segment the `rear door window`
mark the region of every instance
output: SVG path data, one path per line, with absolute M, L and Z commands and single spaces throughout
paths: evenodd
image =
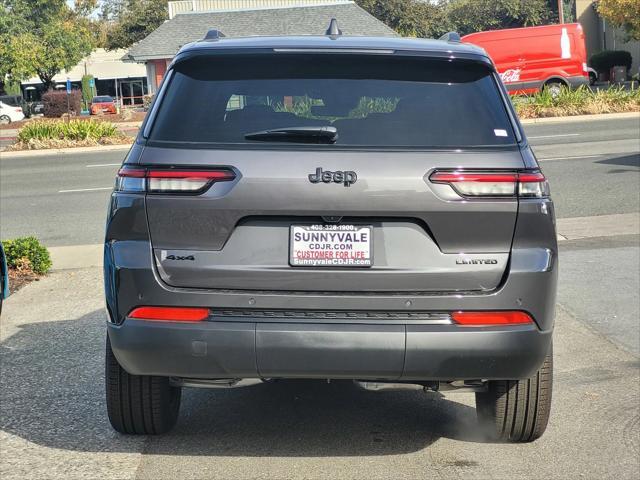
M 198 146 L 231 144 L 250 145 L 278 143 L 277 139 L 260 140 L 248 139 L 246 135 L 267 130 L 303 127 L 334 127 L 339 135 L 334 144 L 321 145 L 322 148 L 349 147 L 471 147 L 504 146 L 515 144 L 513 128 L 491 70 L 484 65 L 462 60 L 453 61 L 395 56 L 278 54 L 199 57 L 177 65 L 152 127 L 149 140 L 156 144 L 177 143 Z

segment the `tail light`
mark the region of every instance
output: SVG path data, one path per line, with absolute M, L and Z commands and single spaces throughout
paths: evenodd
M 159 193 L 197 194 L 206 191 L 213 183 L 233 180 L 237 177 L 232 170 L 227 168 L 206 169 L 198 170 L 172 169 L 136 168 L 124 167 L 119 170 L 116 185 L 116 191 Z
M 467 326 L 481 326 L 504 325 L 532 324 L 534 319 L 528 314 L 521 311 L 456 311 L 451 314 L 453 321 L 460 325 Z
M 15 110 L 17 112 L 21 112 L 23 111 L 21 107 L 16 107 Z
M 539 172 L 520 173 L 516 172 L 477 172 L 455 171 L 450 172 L 442 171 L 436 171 L 429 176 L 430 182 L 437 184 L 447 184 L 459 194 L 464 197 L 513 197 L 517 196 L 524 197 L 541 198 L 549 196 L 549 186 L 543 174 Z
M 157 321 L 193 322 L 199 322 L 207 319 L 209 315 L 209 309 L 205 308 L 181 307 L 163 307 L 147 306 L 134 308 L 128 315 L 129 318 Z

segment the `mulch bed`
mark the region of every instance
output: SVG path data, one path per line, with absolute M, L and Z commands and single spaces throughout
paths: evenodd
M 42 276 L 31 272 L 18 272 L 17 270 L 10 268 L 8 273 L 9 275 L 9 283 L 10 293 L 14 293 L 33 281 L 39 281 Z

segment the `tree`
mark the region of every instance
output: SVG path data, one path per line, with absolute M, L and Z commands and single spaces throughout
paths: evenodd
M 548 22 L 548 0 L 453 0 L 446 6 L 446 14 L 449 21 L 461 35 L 479 31 L 487 30 L 533 26 Z M 557 20 L 557 8 L 556 10 L 556 22 Z
M 613 25 L 624 28 L 627 34 L 631 39 L 640 40 L 640 0 L 599 0 L 597 3 L 597 10 L 599 14 Z
M 94 90 L 91 86 L 91 83 L 94 79 L 93 75 L 83 75 L 81 80 L 82 88 L 82 97 L 85 109 L 88 109 L 92 99 L 94 95 Z
M 36 74 L 47 89 L 53 86 L 53 77 L 63 69 L 70 69 L 92 50 L 93 46 L 90 32 L 83 23 L 78 21 L 78 15 L 66 4 L 65 0 L 0 0 L 0 78 L 4 79 L 8 76 L 15 80 L 23 80 Z
M 105 47 L 110 50 L 129 47 L 134 43 L 143 39 L 152 32 L 168 18 L 167 0 L 105 0 L 102 5 L 101 18 L 110 24 L 107 29 Z
M 422 37 L 438 37 L 447 32 L 447 25 L 444 15 L 445 0 L 428 2 L 416 0 L 356 0 L 357 4 L 403 36 Z

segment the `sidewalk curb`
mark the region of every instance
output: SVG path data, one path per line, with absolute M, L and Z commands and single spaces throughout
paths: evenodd
M 524 125 L 531 124 L 560 123 L 566 123 L 579 122 L 592 121 L 613 120 L 633 118 L 640 120 L 640 112 L 624 112 L 622 113 L 596 114 L 554 117 L 545 117 L 529 119 L 521 119 L 520 123 Z
M 91 147 L 80 147 L 72 148 L 52 149 L 13 151 L 0 151 L 0 158 L 4 159 L 11 158 L 21 158 L 54 154 L 58 155 L 62 155 L 80 153 L 100 152 L 109 151 L 123 151 L 128 150 L 131 148 L 134 139 L 132 138 L 132 144 L 106 145 Z
M 70 246 L 48 247 L 52 263 L 52 271 L 97 267 L 102 267 L 103 263 L 103 244 L 92 244 L 88 245 L 76 245 Z

